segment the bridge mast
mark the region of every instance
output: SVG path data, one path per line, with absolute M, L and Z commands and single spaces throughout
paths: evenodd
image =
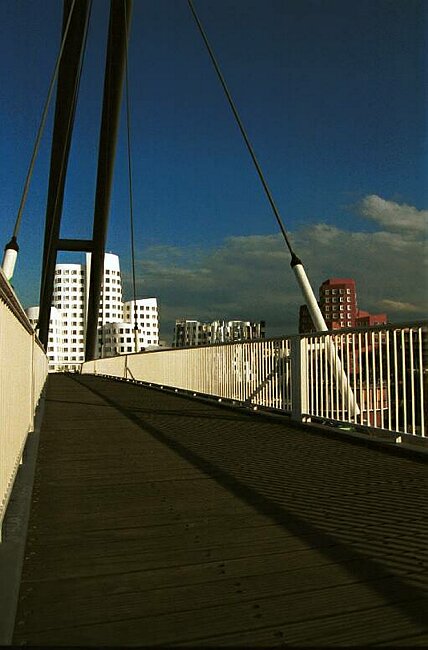
M 40 295 L 39 330 L 39 339 L 47 350 L 50 312 L 53 292 L 53 284 L 57 252 L 61 248 L 59 241 L 65 182 L 69 155 L 82 61 L 89 16 L 89 0 L 78 0 L 73 6 L 70 0 L 64 1 L 63 33 L 65 28 L 70 11 L 73 10 L 71 21 L 61 60 L 58 76 L 57 94 L 51 155 L 50 172 L 45 224 L 45 232 Z
M 58 251 L 92 252 L 89 299 L 87 317 L 86 350 L 86 360 L 93 359 L 96 353 L 99 304 L 103 274 L 106 237 L 110 203 L 111 190 L 123 81 L 123 77 L 132 0 L 111 0 L 109 28 L 105 71 L 102 119 L 100 133 L 97 181 L 92 239 L 60 239 L 60 228 L 67 166 L 89 17 L 89 0 L 77 0 L 59 70 L 48 196 L 46 215 L 39 322 L 39 336 L 43 346 L 47 348 L 55 266 Z M 64 26 L 71 7 L 71 0 L 64 0 Z
M 104 267 L 104 260 L 115 153 L 126 58 L 127 43 L 131 10 L 131 0 L 112 0 L 111 7 L 105 74 L 103 108 L 99 148 L 98 169 L 92 242 L 92 251 L 89 298 L 87 320 L 85 360 L 95 359 L 97 347 L 97 336 L 100 298 Z

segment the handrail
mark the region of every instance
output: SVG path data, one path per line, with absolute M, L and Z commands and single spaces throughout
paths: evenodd
M 395 435 L 397 442 L 400 435 L 423 438 L 427 441 L 425 429 L 428 388 L 428 320 L 319 332 L 251 341 L 225 343 L 195 347 L 162 349 L 101 359 L 82 364 L 81 372 L 108 376 L 178 389 L 230 400 L 254 408 L 265 408 L 289 414 L 295 420 L 343 424 L 369 432 L 374 430 L 385 431 Z

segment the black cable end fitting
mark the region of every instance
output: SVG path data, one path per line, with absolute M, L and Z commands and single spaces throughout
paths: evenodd
M 19 246 L 17 242 L 17 239 L 15 235 L 13 235 L 11 239 L 6 245 L 4 249 L 5 251 L 10 250 L 14 250 L 17 252 L 19 252 Z
M 291 267 L 293 268 L 297 265 L 299 264 L 303 266 L 303 263 L 297 255 L 293 252 L 292 251 L 292 256 L 290 264 Z

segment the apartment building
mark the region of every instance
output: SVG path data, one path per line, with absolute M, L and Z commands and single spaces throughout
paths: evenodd
M 387 322 L 387 313 L 371 314 L 358 308 L 356 284 L 354 279 L 348 278 L 331 278 L 324 281 L 319 288 L 319 305 L 328 329 L 331 330 L 337 329 L 361 327 L 367 325 L 383 324 Z M 299 333 L 316 331 L 306 305 L 301 305 L 299 311 Z
M 50 319 L 48 346 L 49 367 L 51 371 L 74 370 L 84 361 L 87 314 L 89 292 L 91 255 L 86 253 L 85 264 L 57 264 L 55 269 L 54 286 Z M 140 350 L 150 345 L 158 345 L 158 314 L 156 298 L 136 300 L 138 319 L 138 345 L 134 346 L 135 336 L 132 332 L 132 350 L 128 350 L 129 346 L 129 330 L 133 329 L 134 321 L 130 314 L 134 312 L 133 301 L 122 303 L 122 285 L 119 256 L 106 252 L 98 321 L 98 356 L 112 356 L 130 351 L 134 352 L 137 346 Z M 35 328 L 38 320 L 38 307 L 30 307 L 25 312 Z M 146 313 L 150 314 L 149 326 L 145 317 Z
M 148 298 L 128 301 L 123 304 L 123 321 L 104 324 L 99 330 L 100 356 L 107 357 L 130 353 L 139 352 L 146 349 L 152 349 L 159 346 L 159 330 L 158 307 L 156 298 Z

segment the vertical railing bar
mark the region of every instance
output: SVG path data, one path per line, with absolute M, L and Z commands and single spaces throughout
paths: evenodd
M 320 340 L 314 336 L 312 337 L 313 351 L 313 360 L 314 370 L 313 381 L 314 403 L 314 414 L 319 417 L 319 395 L 320 379 L 318 367 L 319 367 L 318 360 L 319 353 L 320 347 Z
M 279 365 L 278 382 L 278 388 L 279 404 L 281 409 L 285 410 L 285 406 L 286 402 L 285 394 L 287 382 L 286 373 L 286 369 L 287 367 L 285 359 L 286 359 L 286 354 L 285 350 L 286 346 L 286 342 L 282 340 L 278 348 L 278 361 Z
M 257 370 L 257 359 L 258 361 L 257 352 L 257 346 L 253 343 L 251 347 L 252 357 L 252 364 L 251 362 L 252 371 L 251 375 L 252 385 L 251 392 L 252 396 L 251 403 L 255 405 L 257 398 L 255 395 L 255 391 L 258 379 Z
M 275 409 L 278 409 L 279 404 L 278 397 L 278 375 L 279 369 L 277 353 L 277 346 L 273 341 L 271 344 L 272 368 L 272 376 L 271 387 L 272 385 L 271 394 L 272 404 Z
M 324 401 L 323 416 L 328 418 L 328 369 L 327 346 L 327 336 L 323 336 L 322 339 L 324 348 L 323 353 L 323 357 L 324 385 L 324 389 L 323 393 Z
M 357 380 L 357 362 L 355 346 L 355 332 L 352 332 L 351 337 L 351 353 L 352 375 L 352 381 L 354 397 L 355 401 L 358 403 L 356 386 Z M 354 412 L 350 418 L 351 421 L 357 422 L 357 414 Z
M 341 381 L 339 387 L 339 379 L 336 373 L 334 374 L 335 388 L 335 419 L 340 421 L 340 398 L 339 400 L 340 391 L 344 388 Z M 341 347 L 342 343 L 342 334 L 335 336 L 334 342 L 334 346 L 336 351 L 335 354 L 341 361 L 342 357 L 342 351 Z M 332 364 L 336 362 L 332 352 Z M 343 372 L 342 375 L 343 378 Z
M 370 401 L 370 379 L 369 356 L 369 352 L 368 335 L 367 331 L 364 332 L 365 354 L 366 376 L 366 413 L 367 425 L 369 426 L 371 425 L 370 406 L 371 406 Z
M 346 349 L 345 347 L 346 369 L 346 376 L 348 377 L 349 387 L 351 383 L 351 374 L 350 357 L 349 350 L 350 338 L 351 334 L 347 333 L 345 335 Z M 343 397 L 343 419 L 345 419 L 345 412 L 347 413 L 346 419 L 349 423 L 351 421 L 350 404 L 350 390 L 346 390 L 346 406 L 345 404 L 345 400 Z M 354 397 L 355 400 L 355 394 Z
M 288 410 L 291 411 L 292 405 L 292 397 L 291 399 L 292 389 L 291 364 L 291 339 L 288 339 L 286 348 L 287 350 L 287 360 L 285 368 L 286 370 L 286 392 L 285 392 Z
M 260 398 L 259 391 L 257 390 L 260 385 L 260 361 L 259 346 L 256 342 L 255 344 L 256 366 L 256 372 L 255 391 L 257 391 L 257 393 L 255 399 L 255 403 L 258 404 L 260 403 Z
M 314 400 L 314 385 L 316 379 L 314 375 L 314 337 L 310 336 L 308 338 L 308 343 L 309 347 L 308 352 L 308 359 L 310 362 L 310 369 L 308 378 L 309 384 L 310 393 L 309 400 L 309 411 L 311 415 L 315 415 Z
M 415 411 L 415 398 L 414 375 L 414 362 L 413 339 L 413 328 L 409 328 L 409 344 L 410 366 L 410 375 L 411 397 L 411 422 L 412 432 L 413 436 L 416 432 Z
M 324 366 L 324 359 L 325 337 L 320 335 L 319 340 L 319 361 L 320 379 L 319 390 L 320 410 L 320 414 L 323 418 L 325 415 L 325 408 L 324 399 L 325 389 Z
M 348 343 L 348 339 L 347 334 L 342 334 L 341 336 L 342 354 L 341 352 L 342 363 L 345 368 L 345 372 L 341 373 L 342 382 L 341 383 L 341 393 L 342 415 L 342 421 L 349 420 L 349 418 L 345 416 L 345 412 L 349 414 L 349 406 L 350 392 L 348 389 L 346 392 L 346 401 L 345 398 L 345 375 L 349 380 L 348 349 L 347 351 Z
M 382 345 L 383 338 L 383 334 L 379 329 L 378 336 L 379 363 L 379 377 L 380 399 L 380 416 L 381 428 L 384 429 L 384 397 L 383 392 L 384 394 L 383 381 L 383 343 Z
M 420 427 L 421 431 L 420 432 L 422 437 L 425 437 L 424 407 L 424 378 L 423 355 L 423 339 L 424 333 L 423 328 L 419 327 L 418 329 L 419 349 L 419 377 L 420 411 L 420 420 L 421 424 Z
M 376 355 L 375 334 L 373 331 L 370 333 L 371 345 L 371 350 L 372 372 L 372 382 L 373 386 L 372 393 L 372 410 L 373 414 L 372 425 L 376 427 L 377 425 L 377 406 L 378 402 L 377 397 L 377 386 L 376 359 Z
M 405 332 L 403 328 L 401 331 L 402 361 L 402 379 L 403 401 L 403 429 L 406 434 L 407 432 L 407 396 L 406 368 L 406 362 L 405 339 Z
M 364 357 L 366 372 L 366 407 L 366 421 L 368 427 L 371 423 L 370 408 L 371 404 L 370 395 L 370 373 L 369 356 L 369 352 L 368 333 L 364 331 Z
M 262 353 L 262 361 L 264 369 L 263 372 L 264 399 L 264 406 L 269 406 L 269 366 L 268 347 L 267 343 L 261 343 L 260 345 Z
M 395 409 L 395 425 L 396 431 L 400 431 L 399 408 L 399 393 L 398 389 L 399 385 L 398 357 L 397 342 L 397 332 L 394 328 L 393 333 L 393 345 L 394 367 L 394 375 Z
M 337 420 L 337 412 L 335 419 L 334 407 L 335 403 L 334 398 L 334 386 L 335 388 L 334 381 L 335 379 L 333 369 L 333 346 L 335 346 L 335 338 L 332 333 L 329 337 L 329 362 L 328 366 L 329 370 L 329 383 L 330 389 L 329 393 L 330 399 L 330 417 Z
M 260 357 L 259 358 L 261 372 L 260 383 L 262 389 L 259 394 L 260 394 L 260 399 L 261 405 L 266 406 L 266 377 L 267 379 L 266 370 L 266 358 L 264 352 L 264 346 L 263 342 L 258 344 Z
M 387 370 L 386 368 L 387 376 L 387 386 L 386 384 L 387 392 L 387 405 L 388 425 L 388 429 L 392 431 L 392 415 L 391 408 L 392 410 L 391 395 L 391 373 L 390 350 L 390 341 L 389 330 L 386 330 L 385 336 L 386 352 L 386 358 Z
M 264 355 L 265 349 L 265 343 L 260 343 L 259 345 L 261 357 L 261 362 L 262 376 L 261 380 L 263 388 L 262 396 L 263 395 L 262 405 L 265 406 L 267 405 L 267 359 L 265 353 Z

